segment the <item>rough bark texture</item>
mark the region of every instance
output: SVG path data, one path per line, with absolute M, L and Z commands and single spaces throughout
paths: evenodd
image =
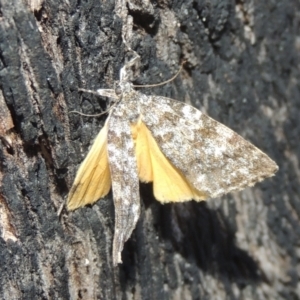
M 187 60 L 184 70 L 176 80 L 162 87 L 142 91 L 189 102 L 236 131 L 268 154 L 278 163 L 280 170 L 275 177 L 244 191 L 205 203 L 194 203 L 160 205 L 153 197 L 151 186 L 143 185 L 141 191 L 143 209 L 139 223 L 123 252 L 123 265 L 113 269 L 111 258 L 114 217 L 114 211 L 111 194 L 94 205 L 68 214 L 64 209 L 59 218 L 57 214 L 67 194 L 78 167 L 106 117 L 89 118 L 68 112 L 75 110 L 87 113 L 99 113 L 107 107 L 106 99 L 79 93 L 78 87 L 93 89 L 112 87 L 124 62 L 125 52 L 121 36 L 122 23 L 114 11 L 114 1 L 1 0 L 0 39 L 0 169 L 0 299 L 300 299 L 300 221 L 300 172 L 299 168 L 300 150 L 300 95 L 299 91 L 300 1 L 217 0 L 171 1 L 161 0 L 149 4 L 141 2 L 136 6 L 130 0 L 129 11 L 134 21 L 134 40 L 130 42 L 143 60 L 137 83 L 157 83 L 169 78 L 178 70 L 181 59 Z

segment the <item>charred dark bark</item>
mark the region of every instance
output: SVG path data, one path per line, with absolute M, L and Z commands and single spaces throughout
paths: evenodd
M 161 205 L 153 197 L 151 186 L 142 184 L 141 193 L 143 210 L 137 227 L 122 253 L 123 264 L 114 269 L 111 260 L 114 219 L 114 209 L 111 194 L 94 205 L 68 214 L 64 209 L 58 218 L 58 212 L 65 199 L 79 165 L 106 117 L 90 118 L 68 113 L 74 110 L 90 114 L 102 112 L 107 106 L 106 99 L 78 92 L 78 88 L 112 88 L 114 81 L 118 79 L 126 54 L 121 35 L 123 21 L 114 13 L 115 1 L 42 1 L 1 0 L 0 59 L 0 229 L 0 299 L 274 299 L 296 299 L 300 297 L 299 275 L 300 196 L 299 145 L 300 128 L 299 57 L 300 44 L 299 35 L 299 1 L 158 1 L 154 3 L 128 1 L 129 12 L 133 19 L 134 37 L 130 44 L 141 57 L 140 75 L 136 83 L 156 83 L 168 79 L 177 71 L 182 60 L 187 61 L 180 76 L 170 84 L 142 91 L 189 102 L 231 128 L 252 142 L 275 160 L 281 168 L 276 176 L 242 192 L 204 203 L 190 203 Z

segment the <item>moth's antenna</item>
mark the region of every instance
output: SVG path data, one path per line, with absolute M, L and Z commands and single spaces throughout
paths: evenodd
M 159 86 L 164 85 L 172 81 L 179 75 L 182 70 L 183 66 L 184 65 L 186 61 L 183 61 L 179 69 L 175 75 L 169 79 L 163 82 L 155 84 L 139 85 L 131 85 L 134 87 L 139 88 L 143 87 L 144 88 L 151 87 L 155 87 Z
M 75 113 L 83 116 L 90 117 L 98 117 L 102 115 L 106 114 L 112 109 L 114 105 L 112 105 L 109 109 L 98 114 L 85 114 L 78 111 L 71 111 L 68 113 Z

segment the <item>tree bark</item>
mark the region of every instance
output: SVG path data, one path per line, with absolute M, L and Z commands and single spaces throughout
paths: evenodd
M 300 299 L 299 271 L 300 196 L 299 143 L 300 129 L 299 38 L 299 1 L 232 1 L 226 0 L 204 1 L 127 1 L 128 12 L 133 19 L 133 35 L 130 45 L 141 57 L 140 75 L 134 83 L 141 84 L 158 83 L 168 79 L 179 69 L 181 61 L 186 60 L 183 71 L 174 81 L 163 86 L 142 90 L 146 94 L 160 95 L 190 103 L 237 132 L 265 152 L 278 163 L 280 169 L 276 176 L 245 190 L 203 203 L 192 202 L 162 205 L 154 199 L 151 185 L 141 184 L 142 211 L 138 224 L 122 253 L 123 264 L 114 269 L 112 262 L 112 242 L 114 231 L 114 210 L 111 193 L 93 205 L 68 213 L 64 208 L 58 216 L 79 165 L 105 120 L 105 116 L 97 118 L 86 117 L 70 112 L 74 110 L 88 114 L 100 113 L 108 107 L 107 99 L 79 92 L 78 88 L 96 89 L 113 87 L 126 58 L 126 48 L 122 40 L 123 20 L 116 14 L 114 1 L 87 0 L 81 1 L 0 0 L 1 5 L 0 54 L 0 161 L 0 299 Z

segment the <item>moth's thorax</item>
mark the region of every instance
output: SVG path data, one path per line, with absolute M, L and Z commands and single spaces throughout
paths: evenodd
M 141 113 L 140 104 L 140 94 L 136 91 L 133 88 L 131 83 L 125 81 L 115 82 L 115 94 L 118 96 L 119 100 L 118 104 L 115 106 L 113 114 L 127 120 L 132 124 L 137 122 Z
M 114 88 L 115 92 L 118 97 L 122 98 L 123 95 L 129 93 L 133 90 L 132 84 L 130 82 L 124 81 L 116 81 L 115 84 Z

